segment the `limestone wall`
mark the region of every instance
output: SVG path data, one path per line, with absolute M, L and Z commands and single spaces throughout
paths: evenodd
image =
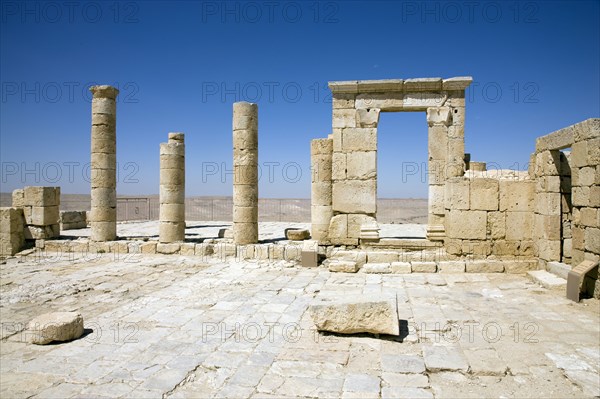
M 82 229 L 87 227 L 87 211 L 60 211 L 60 230 L 78 229 Z
M 463 177 L 449 179 L 445 185 L 445 223 L 447 238 L 445 242 L 446 251 L 451 254 L 476 259 L 491 257 L 502 259 L 511 258 L 530 258 L 534 256 L 533 229 L 535 182 L 529 178 L 526 172 L 494 170 L 482 172 L 470 171 Z
M 569 261 L 575 266 L 585 260 L 599 261 L 600 255 L 600 119 L 590 119 L 557 131 L 537 139 L 535 152 L 532 156 L 533 163 L 532 172 L 538 183 L 536 189 L 536 242 L 539 249 L 539 256 L 542 266 L 551 261 Z M 570 153 L 559 151 L 570 148 Z
M 60 236 L 59 214 L 60 200 L 60 187 L 27 186 L 23 189 L 14 190 L 12 195 L 13 207 L 23 209 L 24 219 L 24 237 L 29 240 L 46 239 Z
M 24 214 L 22 208 L 10 207 L 2 207 L 0 210 L 0 256 L 11 256 L 17 253 L 23 248 L 25 240 L 24 233 Z

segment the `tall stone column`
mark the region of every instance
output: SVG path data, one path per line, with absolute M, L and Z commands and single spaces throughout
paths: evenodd
M 328 242 L 329 225 L 333 215 L 332 208 L 332 171 L 333 139 L 315 139 L 311 141 L 311 167 L 312 171 L 311 186 L 311 235 L 313 239 L 318 241 L 323 244 Z
M 249 244 L 258 242 L 258 109 L 257 104 L 245 102 L 238 102 L 233 104 L 233 165 L 234 171 L 233 194 L 233 236 L 235 244 Z
M 449 146 L 448 127 L 452 120 L 451 109 L 445 105 L 438 107 L 429 107 L 427 110 L 428 134 L 428 168 L 429 188 L 428 211 L 427 239 L 434 241 L 441 241 L 446 237 L 445 230 L 444 220 L 445 214 L 445 184 L 447 179 L 451 176 L 448 159 L 449 159 Z
M 92 241 L 110 241 L 116 239 L 116 208 L 117 204 L 116 195 L 116 100 L 119 90 L 107 85 L 89 87 L 93 95 L 92 104 L 91 155 L 91 210 L 90 214 L 91 236 Z
M 160 143 L 160 185 L 159 200 L 160 204 L 159 213 L 159 241 L 162 243 L 170 243 L 184 240 L 185 236 L 185 156 L 184 133 L 169 133 L 168 138 L 168 143 Z

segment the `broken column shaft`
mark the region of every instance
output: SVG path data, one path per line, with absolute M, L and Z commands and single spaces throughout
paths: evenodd
M 235 244 L 249 244 L 258 242 L 258 109 L 257 104 L 245 102 L 238 102 L 233 104 L 233 165 L 234 171 L 233 194 L 233 236 Z
M 333 139 L 315 139 L 311 141 L 311 167 L 312 171 L 311 184 L 311 235 L 314 240 L 318 240 L 321 243 L 326 243 L 328 239 L 329 224 L 333 215 L 332 208 L 332 171 Z
M 162 243 L 170 243 L 184 240 L 185 236 L 185 156 L 184 133 L 169 133 L 168 142 L 160 144 L 160 187 L 159 200 L 160 204 L 159 215 L 160 222 L 159 231 L 159 241 Z

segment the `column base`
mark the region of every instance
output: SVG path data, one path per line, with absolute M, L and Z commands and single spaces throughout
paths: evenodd
M 443 241 L 446 237 L 445 230 L 445 226 L 443 225 L 428 225 L 427 227 L 426 238 L 431 241 Z

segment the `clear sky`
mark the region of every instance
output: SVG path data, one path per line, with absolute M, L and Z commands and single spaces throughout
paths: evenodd
M 331 133 L 331 107 L 327 82 L 337 80 L 472 76 L 475 81 L 467 91 L 466 150 L 474 161 L 487 161 L 490 168 L 526 168 L 536 137 L 600 114 L 600 9 L 598 1 L 473 1 L 461 2 L 387 1 L 273 1 L 261 2 L 181 1 L 1 2 L 0 57 L 1 93 L 0 134 L 2 172 L 1 191 L 6 192 L 25 185 L 60 185 L 64 193 L 89 193 L 88 168 L 90 153 L 91 96 L 86 89 L 93 84 L 110 84 L 119 87 L 117 126 L 119 176 L 118 195 L 158 194 L 159 174 L 159 143 L 167 141 L 167 132 L 180 131 L 186 134 L 186 195 L 232 195 L 232 137 L 232 102 L 245 100 L 259 103 L 259 160 L 262 172 L 259 189 L 261 197 L 310 198 L 310 140 Z M 426 183 L 427 129 L 424 113 L 389 113 L 382 116 L 379 127 L 378 190 L 379 197 L 427 197 Z

